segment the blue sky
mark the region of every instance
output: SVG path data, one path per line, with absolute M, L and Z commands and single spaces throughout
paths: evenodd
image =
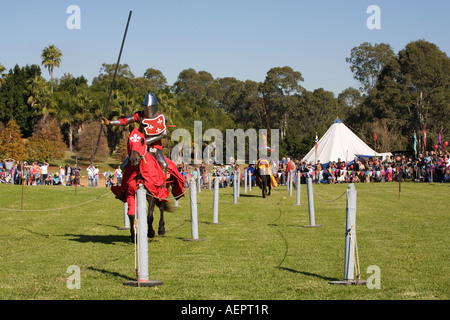
M 288 66 L 302 73 L 304 79 L 303 86 L 309 90 L 323 88 L 337 94 L 346 88 L 358 86 L 345 60 L 350 54 L 350 50 L 363 42 L 390 44 L 396 54 L 411 41 L 422 39 L 435 43 L 443 52 L 450 53 L 450 1 L 444 0 L 419 1 L 415 0 L 333 0 L 312 1 L 294 0 L 215 0 L 115 1 L 111 0 L 79 1 L 75 0 L 33 1 L 4 1 L 0 2 L 0 63 L 10 70 L 14 65 L 41 64 L 40 56 L 44 47 L 54 43 L 63 53 L 61 66 L 55 70 L 54 76 L 58 78 L 67 72 L 77 76 L 83 75 L 90 81 L 98 74 L 102 63 L 116 63 L 129 11 L 133 12 L 121 61 L 128 64 L 135 76 L 142 76 L 147 68 L 151 67 L 162 71 L 170 84 L 174 83 L 181 71 L 188 68 L 207 71 L 214 77 L 234 77 L 240 80 L 263 81 L 270 68 Z M 66 12 L 69 5 L 78 5 L 81 10 L 81 30 L 69 30 L 65 24 L 70 15 Z M 371 14 L 365 12 L 370 5 L 378 5 L 381 11 L 381 30 L 369 30 L 365 24 Z M 48 72 L 43 69 L 43 76 L 48 79 Z

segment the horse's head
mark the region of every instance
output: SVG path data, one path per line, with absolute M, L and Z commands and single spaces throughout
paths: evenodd
M 138 166 L 145 155 L 146 151 L 146 146 L 145 137 L 136 127 L 130 134 L 127 146 L 128 153 L 130 164 L 133 166 Z

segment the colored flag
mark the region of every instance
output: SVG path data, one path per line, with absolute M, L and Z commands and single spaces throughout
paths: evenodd
M 426 149 L 426 134 L 425 123 L 423 127 L 424 137 L 424 141 L 425 151 Z
M 378 140 L 377 139 L 377 136 L 375 130 L 374 132 L 374 141 Z
M 317 163 L 317 157 L 318 141 L 319 141 L 318 136 L 316 131 L 315 140 L 315 160 Z
M 315 149 L 317 153 L 317 151 L 319 138 L 318 137 L 317 133 L 316 131 L 315 140 Z
M 417 156 L 417 142 L 416 133 L 414 130 L 414 151 Z
M 441 137 L 441 133 L 439 132 L 438 142 L 439 148 L 440 151 L 442 146 Z

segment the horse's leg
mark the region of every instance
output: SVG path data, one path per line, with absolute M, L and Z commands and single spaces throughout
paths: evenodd
M 135 231 L 134 227 L 135 215 L 128 215 L 128 217 L 130 224 L 130 228 L 131 240 L 134 244 L 135 242 Z
M 262 186 L 262 197 L 265 198 L 266 196 L 265 197 L 266 189 L 266 177 L 264 176 L 263 175 L 261 180 Z
M 161 203 L 158 205 L 160 212 L 160 218 L 159 222 L 158 235 L 163 236 L 165 235 L 165 229 L 164 212 L 164 205 L 165 204 Z
M 135 195 L 132 185 L 131 189 L 127 189 L 127 190 L 124 196 L 127 200 L 126 204 L 128 207 L 128 217 L 130 224 L 130 233 L 132 242 L 135 243 L 136 239 L 135 238 L 135 224 L 136 214 L 135 216 L 136 210 L 136 202 Z
M 148 238 L 152 238 L 155 236 L 155 232 L 152 225 L 153 224 L 154 216 L 153 217 L 154 208 L 156 201 L 155 197 L 147 196 L 148 206 L 149 204 L 148 211 L 147 221 L 148 223 Z

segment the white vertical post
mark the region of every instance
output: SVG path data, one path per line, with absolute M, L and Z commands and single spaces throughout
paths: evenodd
M 368 284 L 366 280 L 359 279 L 359 274 L 356 279 L 354 279 L 355 263 L 355 252 L 357 252 L 356 237 L 356 202 L 357 192 L 353 183 L 348 185 L 347 194 L 346 217 L 345 245 L 344 264 L 344 280 L 340 281 L 330 281 L 329 284 L 360 285 L 364 285 Z M 356 261 L 358 268 L 357 267 L 359 273 L 359 262 Z
M 236 204 L 237 204 L 237 196 L 238 198 L 237 192 L 238 194 L 237 185 L 237 172 L 235 172 L 233 176 L 233 203 Z
M 211 173 L 208 173 L 208 180 L 209 188 L 208 186 L 209 190 L 211 190 L 212 181 L 211 178 Z
M 137 218 L 139 222 L 138 225 L 138 252 L 139 260 L 138 277 L 138 281 L 148 281 L 149 277 L 148 270 L 148 247 L 147 234 L 148 230 L 147 219 L 147 208 L 146 191 L 142 184 L 140 184 L 136 193 L 137 204 Z
M 292 196 L 293 179 L 293 172 L 290 172 L 289 177 L 290 175 L 289 182 L 289 196 Z
M 308 205 L 309 217 L 310 225 L 303 227 L 318 227 L 322 225 L 315 225 L 315 218 L 314 205 L 313 188 L 312 183 L 312 179 L 313 178 L 309 177 L 307 179 L 307 185 L 308 201 Z
M 288 172 L 286 175 L 286 183 L 287 191 L 289 191 L 289 187 L 290 175 L 292 173 Z
M 214 181 L 214 190 L 213 209 L 213 224 L 218 224 L 218 216 L 219 198 L 219 181 L 220 180 L 216 179 Z
M 196 182 L 194 179 L 191 181 L 190 194 L 190 199 L 191 219 L 191 231 L 192 239 L 198 239 L 198 231 L 197 210 L 197 203 L 196 186 Z
M 138 249 L 137 252 L 138 262 L 137 277 L 137 281 L 128 281 L 123 284 L 128 285 L 140 287 L 143 286 L 143 287 L 154 286 L 162 285 L 162 282 L 157 280 L 149 280 L 148 255 L 148 242 L 147 233 L 148 229 L 147 220 L 147 191 L 142 184 L 139 184 L 138 188 L 136 192 L 137 219 L 138 223 L 137 230 L 137 245 Z
M 128 215 L 128 204 L 126 201 L 123 205 L 123 209 L 124 215 L 123 213 L 124 223 L 124 227 L 118 229 L 121 230 L 129 230 L 130 228 L 130 223 Z
M 124 228 L 129 229 L 130 229 L 130 222 L 128 216 L 128 204 L 126 201 L 124 204 Z
M 198 232 L 197 208 L 197 190 L 196 181 L 194 177 L 191 178 L 189 190 L 190 188 L 190 199 L 191 221 L 191 232 L 192 238 L 190 239 L 184 239 L 187 241 L 195 241 L 202 240 L 204 239 L 199 239 Z
M 253 190 L 252 189 L 252 180 L 251 171 L 248 171 L 248 177 L 249 191 Z
M 357 192 L 353 183 L 348 186 L 347 195 L 346 220 L 345 245 L 344 276 L 344 280 L 354 280 L 355 258 L 355 241 L 354 237 L 355 233 L 356 205 L 356 198 Z
M 302 205 L 300 203 L 300 198 L 301 182 L 301 174 L 299 170 L 297 173 L 297 177 L 296 181 L 297 181 L 296 200 L 296 205 L 298 206 Z
M 248 174 L 247 176 L 248 171 L 246 168 L 244 171 L 244 191 L 245 195 L 247 192 L 247 188 Z
M 236 175 L 236 183 L 237 197 L 240 197 L 240 169 L 238 169 Z

